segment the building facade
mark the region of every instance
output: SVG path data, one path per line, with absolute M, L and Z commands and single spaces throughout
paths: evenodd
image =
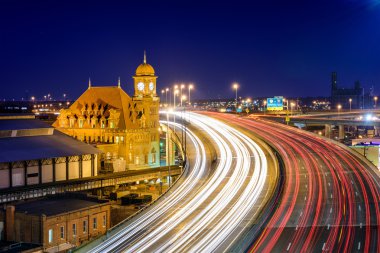
M 91 143 L 97 146 L 103 153 L 99 160 L 101 167 L 106 170 L 115 171 L 123 171 L 127 169 L 140 169 L 150 167 L 159 167 L 159 98 L 156 92 L 156 81 L 157 77 L 152 66 L 146 62 L 145 54 L 143 63 L 139 65 L 134 76 L 134 94 L 131 98 L 120 86 L 120 79 L 118 86 L 93 87 L 90 82 L 87 90 L 67 109 L 62 109 L 59 116 L 53 126 L 64 133 L 84 142 Z
M 104 234 L 110 227 L 110 212 L 111 208 L 109 202 L 99 200 L 91 198 L 62 195 L 58 195 L 14 205 L 7 205 L 5 212 L 5 237 L 6 241 L 31 243 L 42 246 L 45 252 L 61 252 L 80 245 L 94 238 Z

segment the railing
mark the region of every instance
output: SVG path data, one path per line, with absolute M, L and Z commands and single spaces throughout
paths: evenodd
M 1 190 L 0 199 L 0 203 L 4 203 L 12 201 L 34 198 L 60 193 L 80 191 L 93 189 L 120 184 L 133 182 L 141 180 L 141 177 L 157 178 L 169 171 L 168 166 L 144 170 L 120 172 L 83 179 L 76 179 L 68 181 L 58 182 L 32 186 L 23 187 L 16 189 L 11 189 L 9 190 L 5 189 Z M 175 166 L 170 166 L 170 174 L 175 175 L 179 175 L 182 173 L 179 166 L 173 165 Z

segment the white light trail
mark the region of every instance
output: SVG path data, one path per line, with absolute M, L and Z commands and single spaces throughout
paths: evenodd
M 213 252 L 223 243 L 230 246 L 236 238 L 243 232 L 241 224 L 248 215 L 252 216 L 252 212 L 260 211 L 257 204 L 259 197 L 263 192 L 264 187 L 267 182 L 267 161 L 263 151 L 254 141 L 238 131 L 219 121 L 198 114 L 188 113 L 187 116 L 193 125 L 203 130 L 210 137 L 218 151 L 218 164 L 213 172 L 204 180 L 205 173 L 207 173 L 205 148 L 199 138 L 190 131 L 187 132 L 196 149 L 196 161 L 189 174 L 181 184 L 162 201 L 141 215 L 132 222 L 126 224 L 125 227 L 97 246 L 92 252 L 116 251 L 137 252 L 147 252 L 151 251 L 160 252 Z M 169 123 L 174 126 L 181 127 L 178 123 Z M 181 113 L 176 113 L 177 117 L 181 117 Z

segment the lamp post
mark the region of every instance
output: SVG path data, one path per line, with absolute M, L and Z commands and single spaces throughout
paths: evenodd
M 190 106 L 191 104 L 191 100 L 190 93 L 193 88 L 193 84 L 189 84 L 188 91 L 189 95 L 188 93 L 189 103 Z
M 164 94 L 165 92 L 164 88 L 162 91 L 161 89 L 161 93 Z M 161 107 L 163 103 L 161 101 Z
M 377 106 L 377 102 L 378 98 L 376 95 L 374 98 L 374 106 L 376 109 Z
M 233 84 L 233 89 L 235 89 L 235 101 L 236 105 L 235 105 L 237 108 L 237 101 L 238 103 L 237 96 L 237 91 L 239 87 L 240 86 L 236 83 Z
M 266 107 L 267 101 L 265 100 L 263 101 L 264 109 L 264 116 L 266 112 Z
M 166 95 L 165 102 L 167 107 L 168 102 L 168 98 L 166 97 L 168 97 L 168 93 L 170 89 L 168 88 L 165 89 L 166 93 Z
M 183 84 L 181 84 L 180 91 L 180 97 L 182 98 L 182 96 L 183 91 L 182 91 L 185 87 L 185 85 Z M 183 106 L 182 103 L 182 99 L 181 100 L 181 108 Z
M 169 188 L 171 185 L 171 173 L 170 168 L 171 170 L 170 166 L 171 162 L 170 161 L 170 142 L 169 125 L 169 110 L 166 111 L 167 115 L 167 134 L 166 138 L 167 142 L 167 158 L 168 164 L 167 162 L 168 167 L 169 181 Z
M 352 98 L 349 98 L 350 112 L 351 112 Z
M 173 94 L 174 100 L 174 111 L 176 108 L 176 97 L 179 92 L 179 90 L 177 89 L 173 91 L 175 92 Z
M 338 106 L 337 104 L 338 114 L 338 118 L 340 118 L 340 111 L 342 107 L 343 106 L 339 104 Z
M 293 108 L 295 105 L 292 101 L 290 105 L 291 105 L 291 117 L 293 114 Z
M 182 95 L 181 98 L 180 102 L 181 100 L 181 107 L 184 100 L 185 102 L 187 97 L 186 96 L 186 95 Z

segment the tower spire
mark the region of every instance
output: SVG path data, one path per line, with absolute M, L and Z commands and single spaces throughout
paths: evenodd
M 91 87 L 91 79 L 89 77 L 88 88 L 89 90 Z
M 121 88 L 121 84 L 120 77 L 118 79 L 118 88 Z
M 144 49 L 144 61 L 143 61 L 145 65 L 146 63 L 146 51 Z

